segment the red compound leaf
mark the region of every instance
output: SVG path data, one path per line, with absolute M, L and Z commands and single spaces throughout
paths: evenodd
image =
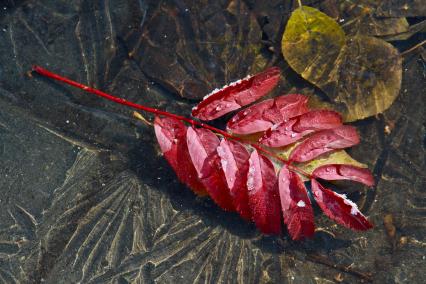
M 198 174 L 198 176 L 211 198 L 224 210 L 233 211 L 235 210 L 233 203 L 225 178 L 221 169 L 220 158 L 217 153 L 216 149 L 220 142 L 217 136 L 212 131 L 205 129 L 195 129 L 191 127 L 187 131 L 187 140 L 188 148 L 191 160 Z
M 368 169 L 354 166 L 350 165 L 332 164 L 321 166 L 315 169 L 312 174 L 314 176 L 326 180 L 350 180 L 362 183 L 370 187 L 374 185 L 374 179 L 371 173 Z
M 369 186 L 373 185 L 373 178 L 368 170 L 350 165 L 329 164 L 318 167 L 310 174 L 290 162 L 306 162 L 328 152 L 352 146 L 360 142 L 355 127 L 341 125 L 341 116 L 332 111 L 322 110 L 309 111 L 307 104 L 308 100 L 306 96 L 295 94 L 283 96 L 263 101 L 237 113 L 227 125 L 228 130 L 236 134 L 244 135 L 260 132 L 263 136 L 260 142 L 269 147 L 280 147 L 304 139 L 291 153 L 289 161 L 283 161 L 283 158 L 257 144 L 252 144 L 238 137 L 209 125 L 181 116 L 138 104 L 113 96 L 50 72 L 38 66 L 34 66 L 33 70 L 39 74 L 65 83 L 120 104 L 155 114 L 154 129 L 161 150 L 180 180 L 198 194 L 207 194 L 223 209 L 238 212 L 243 218 L 253 220 L 260 231 L 266 234 L 279 234 L 281 230 L 281 215 L 286 223 L 291 237 L 296 240 L 312 236 L 314 232 L 313 210 L 300 175 L 311 179 L 313 197 L 326 215 L 337 222 L 355 230 L 365 230 L 372 227 L 371 223 L 360 213 L 356 205 L 344 196 L 323 187 L 316 179 L 333 180 L 346 179 L 363 183 Z M 234 83 L 220 90 L 214 92 L 194 109 L 193 115 L 205 120 L 213 119 L 251 103 L 268 93 L 278 82 L 280 73 L 278 68 L 272 68 L 261 73 Z M 272 158 L 283 165 L 277 180 L 274 165 L 268 157 Z M 183 121 L 200 128 L 186 127 Z M 220 142 L 217 133 L 225 138 Z M 254 149 L 250 155 L 246 149 Z
M 190 159 L 186 139 L 187 127 L 180 121 L 176 119 L 165 117 L 161 118 L 156 115 L 154 122 L 155 133 L 162 152 L 169 163 L 175 172 L 179 180 L 190 188 L 196 193 L 200 195 L 206 195 L 207 193 L 204 187 L 198 178 L 198 175 Z
M 303 162 L 309 161 L 325 153 L 335 150 L 342 149 L 350 147 L 359 143 L 359 137 L 355 127 L 344 125 L 334 129 L 325 130 L 315 133 L 309 137 L 300 144 L 294 149 L 290 155 L 290 161 Z
M 192 115 L 202 120 L 212 120 L 220 117 L 230 112 L 238 109 L 255 101 L 269 93 L 278 83 L 280 75 L 280 69 L 277 67 L 272 67 L 262 72 L 257 74 L 232 83 L 220 89 L 215 90 L 204 98 L 192 111 Z
M 266 234 L 279 234 L 281 231 L 281 217 L 277 179 L 274 167 L 271 161 L 267 157 L 258 154 L 258 153 L 255 149 L 251 155 L 249 161 L 249 166 L 247 182 L 249 201 L 252 218 L 259 230 Z
M 278 179 L 280 199 L 285 225 L 286 223 L 290 236 L 295 240 L 299 240 L 303 238 L 312 237 L 314 234 L 315 229 L 313 209 L 305 187 L 300 177 L 295 172 L 290 172 L 285 165 L 280 171 Z
M 314 110 L 288 120 L 288 121 L 273 125 L 270 129 L 268 129 L 259 141 L 262 144 L 269 147 L 282 147 L 293 143 L 299 140 L 303 137 L 311 133 L 316 131 L 335 128 L 343 124 L 342 123 L 341 115 L 336 112 L 328 110 Z
M 343 195 L 337 193 L 325 188 L 314 179 L 312 179 L 311 182 L 312 188 L 312 192 L 316 201 L 325 214 L 327 216 L 331 219 L 342 225 L 352 229 L 361 231 L 366 230 L 372 228 L 372 225 L 360 211 L 358 210 L 357 205 Z
M 235 141 L 223 139 L 217 149 L 218 154 L 221 160 L 222 170 L 232 197 L 236 210 L 244 219 L 249 220 L 251 219 L 250 208 L 249 209 L 247 186 L 247 177 L 249 165 L 249 159 L 250 155 L 246 148 L 240 143 Z
M 305 96 L 297 94 L 290 94 L 277 97 L 278 98 L 266 100 L 251 106 L 237 113 L 227 124 L 227 130 L 233 133 L 241 135 L 251 134 L 253 133 L 265 131 L 277 124 L 285 121 L 296 116 L 298 116 L 308 111 L 307 103 L 309 99 Z

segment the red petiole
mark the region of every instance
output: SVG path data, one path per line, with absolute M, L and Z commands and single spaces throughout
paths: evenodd
M 56 80 L 83 90 L 87 92 L 125 106 L 144 111 L 157 115 L 165 116 L 189 123 L 194 126 L 198 126 L 212 131 L 223 136 L 223 137 L 241 142 L 249 145 L 259 151 L 287 165 L 290 169 L 311 179 L 312 175 L 297 167 L 291 164 L 291 161 L 288 161 L 254 143 L 249 143 L 243 139 L 232 135 L 227 132 L 209 125 L 189 118 L 164 111 L 131 102 L 122 98 L 116 97 L 96 89 L 90 87 L 72 80 L 49 71 L 39 66 L 34 65 L 31 70 L 42 76 Z

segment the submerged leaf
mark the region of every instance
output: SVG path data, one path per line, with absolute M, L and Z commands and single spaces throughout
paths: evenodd
M 334 20 L 323 13 L 311 7 L 304 6 L 294 11 L 287 24 L 282 41 L 282 51 L 290 66 L 304 78 L 321 88 L 334 102 L 334 108 L 343 113 L 345 121 L 352 121 L 381 113 L 391 105 L 399 93 L 402 74 L 402 60 L 398 52 L 392 45 L 376 37 L 358 35 L 351 37 L 346 37 L 343 31 Z
M 332 219 L 338 223 L 354 230 L 366 230 L 372 228 L 372 225 L 360 211 L 357 207 L 357 205 L 348 199 L 343 195 L 334 192 L 326 188 L 325 188 L 314 179 L 312 179 L 311 182 L 312 188 L 312 192 L 316 201 L 325 214 L 331 219 Z
M 203 120 L 212 120 L 220 117 L 232 111 L 236 110 L 257 100 L 264 96 L 276 86 L 280 77 L 280 69 L 277 67 L 272 67 L 262 72 L 248 77 L 229 84 L 221 89 L 217 89 L 205 97 L 192 111 L 193 116 Z
M 328 89 L 324 86 L 323 88 L 336 103 L 338 103 L 339 109 L 344 115 L 346 121 L 352 121 L 374 115 L 380 113 L 389 108 L 398 95 L 401 87 L 402 71 L 402 59 L 397 50 L 390 44 L 378 38 L 359 35 L 348 39 L 347 44 L 342 50 L 335 64 L 340 67 L 334 73 L 338 85 L 333 89 Z
M 235 210 L 225 178 L 221 169 L 220 158 L 217 153 L 216 149 L 220 143 L 219 140 L 215 134 L 209 130 L 205 129 L 196 129 L 189 127 L 187 133 L 187 141 L 189 153 L 193 164 L 203 185 L 204 185 L 209 195 L 222 209 L 231 211 Z
M 163 118 L 156 116 L 154 123 L 154 128 L 158 143 L 164 156 L 175 172 L 179 180 L 190 188 L 196 193 L 200 195 L 206 195 L 207 193 L 204 187 L 198 178 L 197 173 L 190 159 L 186 138 L 187 127 L 180 121 L 175 119 L 165 117 Z
M 236 134 L 245 135 L 264 131 L 279 123 L 291 118 L 302 114 L 308 111 L 307 105 L 308 101 L 308 97 L 298 94 L 290 94 L 277 97 L 273 99 L 269 99 L 253 105 L 237 113 L 227 124 L 227 130 Z
M 335 150 L 342 149 L 350 147 L 359 143 L 359 137 L 355 127 L 344 125 L 334 129 L 324 130 L 316 133 L 309 137 L 297 146 L 290 155 L 289 160 L 299 162 L 305 162 L 313 159 L 325 153 Z
M 289 233 L 294 240 L 298 240 L 307 237 L 312 237 L 315 230 L 313 209 L 305 187 L 300 177 L 295 173 L 289 171 L 287 167 L 282 167 L 278 178 L 280 198 L 284 221 L 287 226 Z
M 330 17 L 316 9 L 306 6 L 294 10 L 286 26 L 282 41 L 282 50 L 284 57 L 291 67 L 304 78 L 312 82 L 320 87 L 326 84 L 330 79 L 328 75 L 334 68 L 334 64 L 346 40 L 344 32 L 338 24 Z
M 266 234 L 279 234 L 281 230 L 281 217 L 277 179 L 274 167 L 271 161 L 267 157 L 258 154 L 257 150 L 254 150 L 251 155 L 249 161 L 249 166 L 247 182 L 247 186 L 252 218 L 259 230 Z

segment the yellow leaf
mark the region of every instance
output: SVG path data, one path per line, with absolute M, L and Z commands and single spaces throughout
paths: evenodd
M 324 165 L 331 164 L 342 164 L 351 165 L 359 167 L 365 168 L 369 167 L 365 164 L 361 163 L 354 159 L 344 150 L 338 150 L 340 151 L 331 152 L 330 154 L 318 157 L 318 158 L 308 162 L 304 163 L 297 164 L 298 168 L 299 167 L 306 172 L 310 174 L 317 168 Z
M 303 6 L 293 12 L 287 24 L 282 41 L 282 48 L 283 54 L 290 66 L 304 78 L 321 88 L 332 101 L 333 108 L 342 113 L 345 121 L 352 121 L 374 115 L 382 112 L 390 106 L 398 95 L 400 90 L 402 74 L 402 61 L 398 52 L 392 45 L 376 37 L 358 35 L 350 37 L 345 36 L 344 32 L 336 22 L 325 14 L 311 7 Z

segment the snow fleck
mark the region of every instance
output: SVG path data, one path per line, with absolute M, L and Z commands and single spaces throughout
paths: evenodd
M 220 111 L 222 108 L 219 104 L 215 109 L 216 111 Z
M 342 19 L 339 20 L 340 23 L 344 22 L 346 20 L 342 18 Z
M 175 144 L 179 141 L 177 139 L 173 139 L 173 143 L 175 143 Z
M 299 202 L 297 204 L 298 207 L 305 207 L 306 205 L 304 201 L 303 200 L 299 200 Z
M 352 207 L 351 210 L 351 214 L 353 215 L 357 215 L 358 211 L 356 207 Z
M 293 138 L 296 137 L 296 133 L 291 133 L 291 135 L 289 135 Z
M 192 109 L 192 111 L 196 111 L 198 108 L 198 106 L 194 106 Z
M 254 179 L 253 175 L 248 174 L 250 175 L 248 175 L 247 184 L 247 189 L 250 191 L 254 190 Z
M 71 122 L 68 120 L 66 120 L 66 123 L 69 124 Z

